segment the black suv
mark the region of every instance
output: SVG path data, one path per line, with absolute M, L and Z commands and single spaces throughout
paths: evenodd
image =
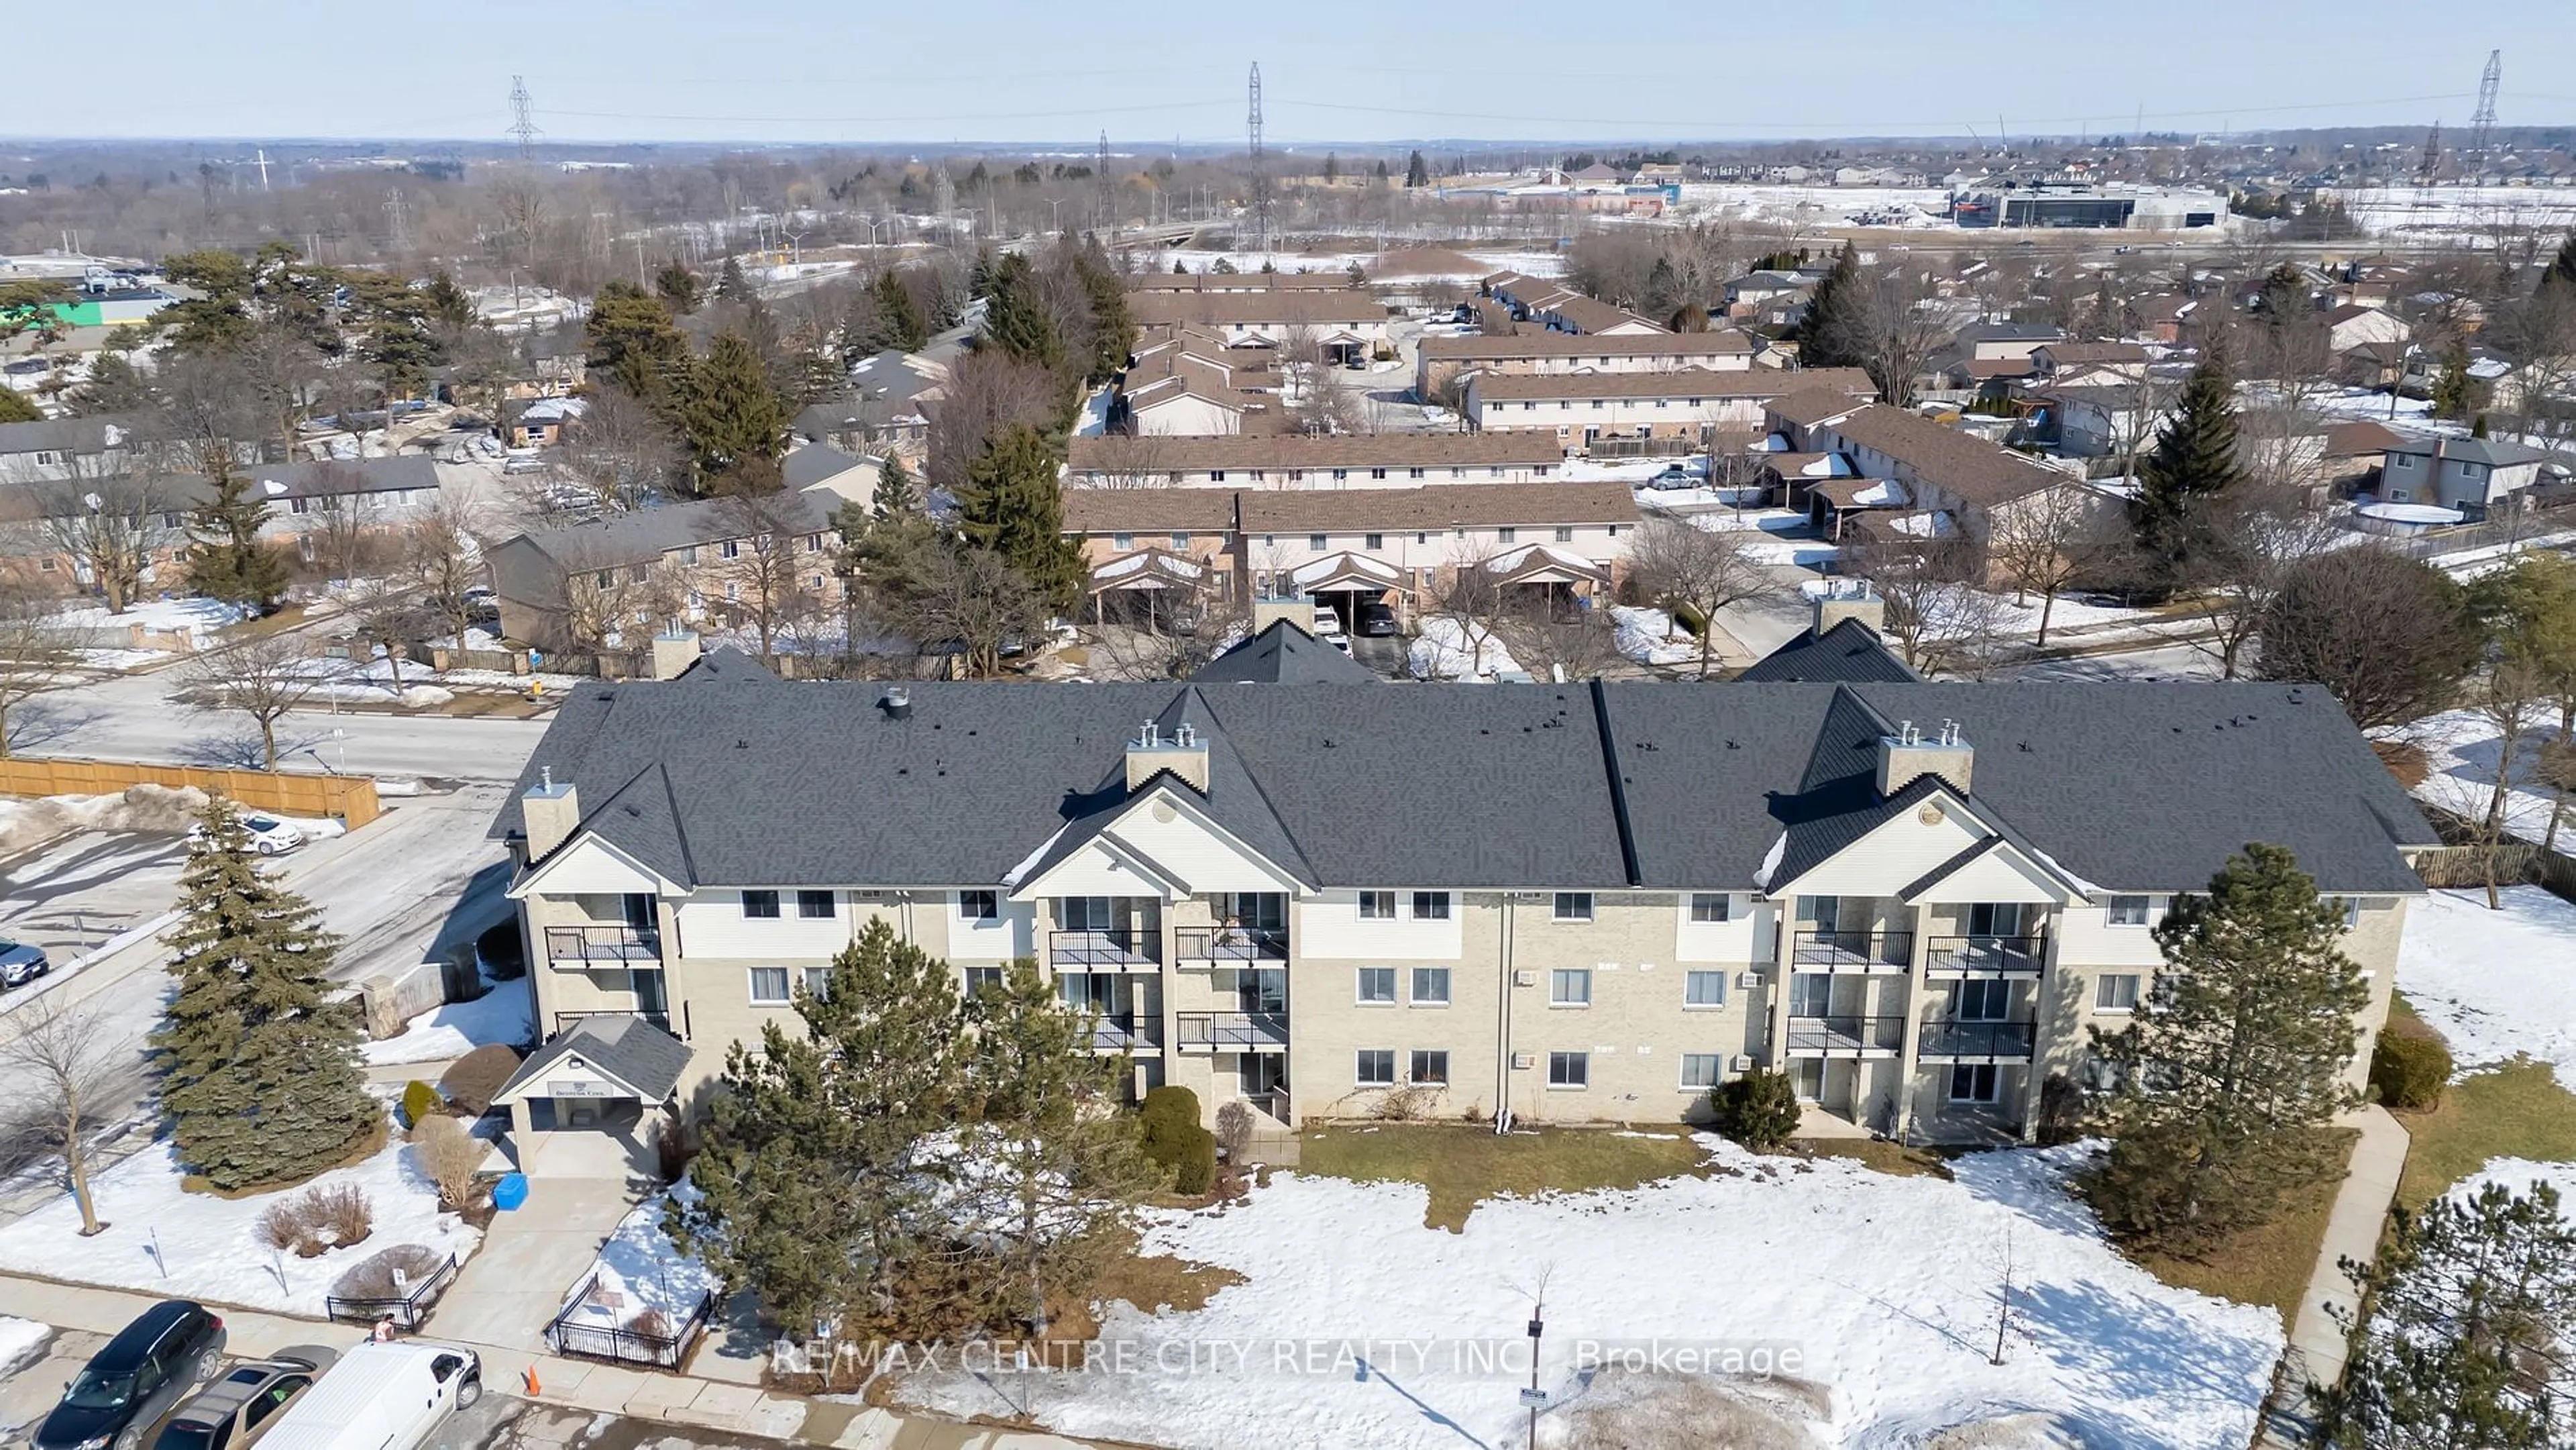
M 194 1302 L 167 1300 L 146 1311 L 115 1336 L 86 1365 L 31 1437 L 32 1450 L 135 1450 L 153 1425 L 218 1368 L 226 1334 L 221 1320 Z

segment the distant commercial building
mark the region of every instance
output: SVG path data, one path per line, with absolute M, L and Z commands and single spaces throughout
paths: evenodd
M 2192 190 L 2044 189 L 1969 191 L 1954 198 L 1953 217 L 1963 227 L 2129 229 L 2151 231 L 2173 231 L 2220 226 L 2227 215 L 2226 198 L 2216 193 Z

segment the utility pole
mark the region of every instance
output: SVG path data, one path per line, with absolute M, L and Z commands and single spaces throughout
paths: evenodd
M 1261 75 L 1256 61 L 1250 68 L 1248 127 L 1250 177 L 1255 228 L 1260 250 L 1268 254 L 1272 245 L 1272 203 L 1264 155 Z
M 1099 133 L 1095 167 L 1095 181 L 1097 196 L 1095 207 L 1094 231 L 1107 231 L 1115 228 L 1114 204 L 1115 196 L 1110 170 L 1110 157 L 1106 135 L 1104 130 Z
M 392 245 L 396 253 L 407 253 L 411 247 L 407 202 L 399 186 L 391 188 L 384 209 L 389 219 Z
M 2482 170 L 2488 157 L 2495 120 L 2495 104 L 2500 84 L 2501 68 L 2501 50 L 2492 50 L 2482 73 L 2477 106 L 2472 119 L 2468 154 L 2474 156 Z
M 540 133 L 532 118 L 532 99 L 521 75 L 514 75 L 509 99 L 514 119 L 507 132 L 516 139 L 519 159 L 523 164 L 533 161 L 535 137 Z

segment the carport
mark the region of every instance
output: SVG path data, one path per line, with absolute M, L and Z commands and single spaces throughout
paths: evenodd
M 1291 571 L 1288 578 L 1297 594 L 1314 598 L 1336 612 L 1346 631 L 1357 628 L 1357 610 L 1360 603 L 1385 602 L 1390 593 L 1410 595 L 1405 569 L 1367 555 L 1345 551 L 1315 559 Z
M 511 1110 L 513 1153 L 522 1172 L 560 1177 L 624 1176 L 637 1170 L 652 1172 L 658 1162 L 649 1138 L 652 1122 L 668 1111 L 692 1051 L 683 1041 L 639 1016 L 618 1013 L 584 1017 L 529 1055 L 492 1101 Z
M 1525 545 L 1490 558 L 1482 566 L 1506 599 L 1523 604 L 1544 604 L 1552 613 L 1567 613 L 1580 606 L 1579 601 L 1607 594 L 1612 579 L 1609 568 L 1573 552 L 1542 543 Z
M 1119 623 L 1157 634 L 1172 627 L 1175 617 L 1185 611 L 1193 613 L 1209 578 L 1206 564 L 1162 548 L 1147 547 L 1107 561 L 1092 570 L 1086 586 L 1093 602 L 1095 624 Z

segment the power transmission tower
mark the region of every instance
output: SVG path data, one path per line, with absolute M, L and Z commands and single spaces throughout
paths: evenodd
M 407 253 L 411 246 L 407 200 L 398 186 L 389 189 L 388 198 L 384 204 L 384 210 L 388 217 L 393 250 L 398 254 Z
M 2495 106 L 2501 78 L 2501 50 L 2492 50 L 2482 73 L 2477 107 L 2472 118 L 2468 153 L 2483 163 L 2488 156 L 2495 119 Z
M 1105 130 L 1099 136 L 1095 167 L 1096 206 L 1094 231 L 1105 231 L 1115 227 L 1114 207 L 1115 196 L 1110 169 L 1110 155 Z
M 2438 178 L 2442 156 L 2441 125 L 2438 118 L 2430 129 L 2416 179 L 2419 186 L 2431 186 Z
M 519 158 L 523 163 L 533 160 L 534 142 L 540 131 L 532 119 L 532 98 L 525 85 L 523 76 L 514 75 L 510 99 L 514 120 L 508 131 L 517 141 Z
M 1272 228 L 1272 204 L 1263 146 L 1262 86 L 1259 68 L 1256 61 L 1250 68 L 1248 129 L 1253 218 L 1260 251 L 1270 251 Z

